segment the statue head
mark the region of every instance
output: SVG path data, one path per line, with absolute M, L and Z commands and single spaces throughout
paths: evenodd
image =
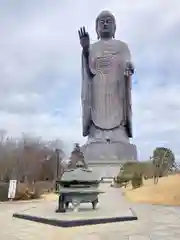
M 98 39 L 111 39 L 115 37 L 116 25 L 115 18 L 113 14 L 111 12 L 107 11 L 102 11 L 98 16 L 96 19 L 96 31 Z

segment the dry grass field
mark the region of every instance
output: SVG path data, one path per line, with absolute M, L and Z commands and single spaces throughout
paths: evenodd
M 180 206 L 180 174 L 175 174 L 177 175 L 171 175 L 166 177 L 160 178 L 158 184 L 154 185 L 153 179 L 144 180 L 143 182 L 143 186 L 139 188 L 133 190 L 131 185 L 130 185 L 126 188 L 122 188 L 124 193 L 128 200 L 138 203 L 161 204 L 159 205 L 173 205 Z M 54 193 L 45 193 L 41 195 L 41 198 L 45 200 L 46 201 L 58 200 L 58 195 Z
M 54 193 L 47 193 L 45 194 L 44 194 L 40 197 L 43 199 L 47 201 L 53 201 L 58 200 L 58 195 Z
M 123 188 L 123 191 L 128 199 L 133 202 L 140 203 L 158 204 L 163 205 L 173 205 L 180 206 L 180 174 L 175 174 L 177 175 L 171 175 L 166 177 L 160 178 L 158 184 L 156 185 L 155 186 L 152 179 L 144 180 L 143 182 L 143 186 L 139 188 L 133 190 L 131 185 L 130 184 L 127 188 Z

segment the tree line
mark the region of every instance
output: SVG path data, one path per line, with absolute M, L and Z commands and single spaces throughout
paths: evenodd
M 46 141 L 39 137 L 33 137 L 23 133 L 20 139 L 14 139 L 7 136 L 6 131 L 0 129 L 0 181 L 7 181 L 7 182 L 11 179 L 16 179 L 20 182 L 28 181 L 28 182 L 49 180 L 53 180 L 61 176 L 64 170 L 64 167 L 61 162 L 65 155 L 63 149 L 63 145 L 62 140 L 58 139 L 50 141 Z M 157 147 L 153 152 L 153 154 L 148 161 L 133 163 L 129 162 L 122 167 L 119 176 L 122 175 L 122 169 L 129 174 L 135 173 L 136 175 L 140 174 L 146 178 L 154 178 L 154 183 L 157 184 L 159 178 L 168 174 L 179 168 L 175 160 L 175 156 L 171 149 L 162 147 Z M 84 164 L 86 168 L 87 167 L 82 154 L 80 150 L 80 146 L 76 143 L 74 148 L 71 154 L 70 159 L 69 165 L 64 166 L 67 167 L 74 168 L 80 159 Z
M 158 183 L 159 178 L 166 176 L 172 173 L 176 173 L 180 171 L 179 167 L 175 160 L 175 156 L 171 149 L 163 147 L 156 147 L 158 148 L 154 149 L 152 157 L 150 157 L 150 159 L 146 161 L 132 162 L 128 162 L 124 164 L 121 168 L 119 173 L 116 179 L 115 178 L 115 182 L 123 186 L 129 183 L 130 181 L 132 184 L 133 188 L 140 187 L 143 183 L 143 178 L 146 179 L 150 178 L 154 179 L 154 184 Z
M 60 161 L 64 155 L 62 141 L 58 139 L 51 141 L 47 141 L 43 140 L 39 137 L 33 137 L 23 133 L 21 138 L 17 139 L 10 138 L 6 136 L 6 132 L 1 130 L 0 133 L 0 181 L 8 181 L 11 179 L 15 179 L 19 181 L 19 182 L 23 182 L 28 181 L 28 182 L 48 180 L 53 180 L 58 176 L 56 175 L 61 173 L 62 169 L 61 163 L 59 166 L 59 172 L 57 173 L 57 161 Z M 56 155 L 59 154 L 59 156 Z

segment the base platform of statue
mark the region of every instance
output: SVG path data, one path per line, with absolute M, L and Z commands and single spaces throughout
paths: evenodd
M 135 144 L 116 142 L 110 143 L 94 142 L 92 143 L 86 144 L 82 146 L 82 151 L 84 155 L 84 158 L 90 169 L 91 167 L 94 171 L 98 171 L 99 174 L 104 178 L 111 178 L 116 177 L 120 170 L 120 168 L 125 162 L 130 161 L 137 161 L 137 150 Z

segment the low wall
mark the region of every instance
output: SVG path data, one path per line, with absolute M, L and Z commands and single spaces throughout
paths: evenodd
M 111 162 L 96 161 L 94 162 L 90 162 L 88 165 L 89 168 L 91 169 L 98 175 L 102 178 L 107 179 L 105 178 L 109 179 L 111 178 L 117 177 L 118 173 L 119 175 L 120 168 L 122 163 L 116 162 L 111 161 Z

